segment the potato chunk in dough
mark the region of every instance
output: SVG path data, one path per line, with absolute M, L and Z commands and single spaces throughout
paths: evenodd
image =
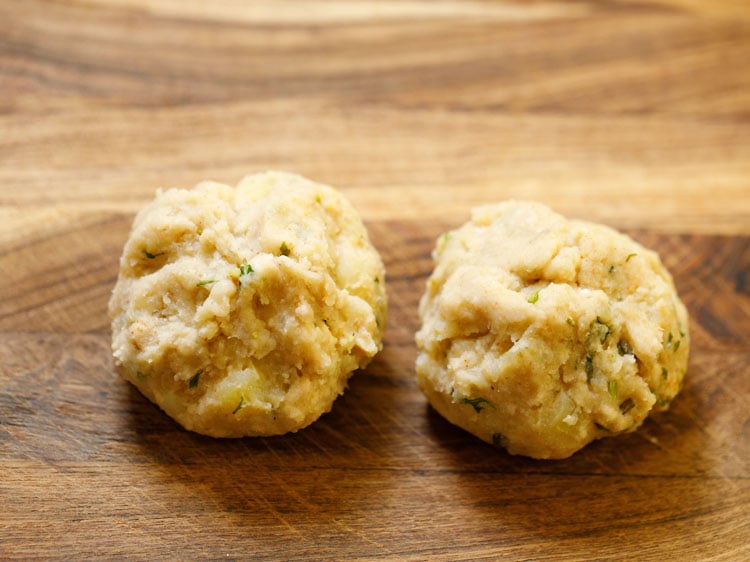
M 540 204 L 514 201 L 476 208 L 469 223 L 440 237 L 433 255 L 436 264 L 420 303 L 421 328 L 416 337 L 418 352 L 416 367 L 418 383 L 433 407 L 445 418 L 488 442 L 505 447 L 509 452 L 537 458 L 566 458 L 595 439 L 635 430 L 653 410 L 666 409 L 681 387 L 687 368 L 689 344 L 687 311 L 677 295 L 672 279 L 655 253 L 608 227 L 578 220 L 568 220 Z
M 138 214 L 121 258 L 119 276 L 109 304 L 113 354 L 123 376 L 185 428 L 211 436 L 230 437 L 283 434 L 307 426 L 332 407 L 335 398 L 343 392 L 351 372 L 366 365 L 380 349 L 386 314 L 385 272 L 381 259 L 371 244 L 359 215 L 339 192 L 296 175 L 272 172 L 245 177 L 235 188 L 208 181 L 190 190 L 172 189 L 157 192 L 156 199 Z

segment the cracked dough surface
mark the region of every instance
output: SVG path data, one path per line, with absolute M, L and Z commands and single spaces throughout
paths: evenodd
M 422 326 L 416 336 L 418 351 L 416 370 L 419 385 L 433 407 L 445 418 L 486 441 L 506 448 L 510 453 L 539 458 L 566 458 L 595 439 L 635 430 L 652 411 L 666 409 L 681 388 L 687 368 L 689 346 L 688 315 L 659 256 L 628 237 L 605 226 L 565 218 L 540 204 L 513 201 L 476 208 L 469 223 L 440 237 L 433 255 L 436 264 L 418 308 Z
M 357 212 L 337 190 L 292 174 L 271 172 L 246 177 L 235 187 L 207 181 L 190 190 L 172 189 L 157 192 L 156 199 L 137 215 L 120 261 L 120 273 L 109 304 L 113 354 L 123 376 L 185 428 L 211 436 L 228 437 L 281 434 L 305 427 L 331 408 L 353 371 L 365 366 L 380 349 L 386 314 L 385 270 Z

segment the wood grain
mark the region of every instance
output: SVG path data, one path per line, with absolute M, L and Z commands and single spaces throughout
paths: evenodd
M 0 402 L 0 559 L 166 559 L 643 560 L 741 560 L 750 558 L 750 179 L 750 9 L 743 1 L 639 0 L 563 2 L 445 1 L 182 2 L 175 0 L 0 1 Z M 360 210 L 388 269 L 390 316 L 384 350 L 320 421 L 296 434 L 270 439 L 215 440 L 185 432 L 116 375 L 110 357 L 106 306 L 133 215 L 160 186 L 190 186 L 205 178 L 234 183 L 245 173 L 270 168 L 289 169 L 338 186 Z M 566 461 L 532 461 L 491 448 L 447 423 L 427 407 L 414 381 L 416 306 L 431 268 L 430 251 L 438 234 L 465 221 L 472 205 L 511 197 L 537 199 L 568 215 L 607 222 L 661 253 L 690 312 L 693 348 L 685 387 L 669 412 L 656 416 L 634 434 L 597 442 Z

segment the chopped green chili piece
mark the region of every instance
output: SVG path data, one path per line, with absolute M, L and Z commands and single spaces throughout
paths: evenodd
M 593 357 L 591 354 L 587 354 L 585 361 L 585 370 L 587 377 L 587 382 L 590 382 L 593 376 L 594 371 L 593 362 Z
M 244 259 L 243 260 L 243 261 L 239 268 L 240 272 L 240 276 L 242 276 L 253 272 L 253 269 L 251 265 Z
M 200 377 L 203 372 L 202 370 L 198 370 L 189 381 L 189 388 L 196 388 L 198 384 L 199 380 Z
M 204 280 L 200 281 L 197 283 L 196 284 L 197 287 L 202 287 L 216 282 L 216 280 L 214 279 L 207 279 L 209 280 Z
M 620 340 L 617 344 L 618 353 L 622 356 L 629 354 L 633 354 L 632 348 L 629 343 L 625 340 Z
M 637 253 L 630 253 L 626 258 L 625 263 L 627 263 L 632 258 L 637 256 Z
M 618 388 L 617 381 L 613 380 L 609 380 L 611 381 L 608 381 L 608 390 L 609 394 L 613 400 L 617 399 Z
M 619 408 L 622 414 L 624 415 L 631 411 L 635 406 L 635 405 L 634 401 L 630 398 L 628 398 L 620 404 Z
M 494 404 L 483 398 L 479 397 L 477 398 L 462 398 L 460 401 L 461 403 L 470 405 L 474 408 L 475 412 L 479 413 L 485 408 L 484 404 L 488 405 L 494 409 Z
M 673 350 L 676 353 L 678 350 L 680 346 L 681 342 L 681 340 L 678 340 L 674 343 Z
M 290 249 L 285 241 L 281 243 L 280 248 L 280 254 L 284 256 L 289 256 L 290 252 Z
M 611 332 L 610 326 L 604 322 L 597 316 L 596 323 L 604 328 L 604 330 L 599 328 L 600 337 L 599 335 L 600 343 L 604 344 L 606 340 Z
M 245 401 L 244 396 L 241 396 L 239 404 L 237 406 L 232 412 L 233 415 L 237 413 L 240 409 L 244 408 L 246 404 Z
M 533 304 L 537 302 L 539 298 L 539 292 L 540 291 L 536 290 L 527 298 L 528 302 Z
M 574 327 L 576 325 L 575 320 L 571 317 L 567 317 L 566 319 L 566 323 L 569 325 Z
M 666 341 L 665 346 L 666 348 L 670 348 L 672 346 L 673 340 L 673 336 L 672 332 L 669 332 L 668 337 Z
M 165 252 L 160 252 L 155 254 L 151 253 L 147 250 L 144 249 L 143 252 L 147 259 L 154 259 L 165 254 Z

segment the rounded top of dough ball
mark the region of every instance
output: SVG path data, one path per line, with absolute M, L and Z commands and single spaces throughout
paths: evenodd
M 290 173 L 270 172 L 245 177 L 236 187 L 205 181 L 194 188 L 158 191 L 155 200 L 137 215 L 120 261 L 120 272 L 109 306 L 113 355 L 124 377 L 187 429 L 217 437 L 272 435 L 298 430 L 329 411 L 335 398 L 342 393 L 351 372 L 366 365 L 380 349 L 386 314 L 385 270 L 357 212 L 339 191 Z
M 435 409 L 451 422 L 512 453 L 539 458 L 565 458 L 595 439 L 635 430 L 654 409 L 665 409 L 681 388 L 687 368 L 689 341 L 687 312 L 676 293 L 673 281 L 655 253 L 608 227 L 577 220 L 569 220 L 539 204 L 513 201 L 474 209 L 471 222 L 439 238 L 434 254 L 435 266 L 420 304 L 421 328 L 417 335 L 417 375 L 420 386 Z

